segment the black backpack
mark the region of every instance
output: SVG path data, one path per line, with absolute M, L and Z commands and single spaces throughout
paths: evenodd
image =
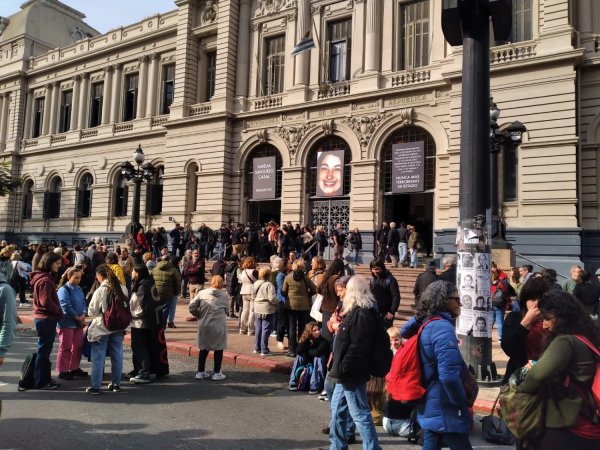
M 370 367 L 369 371 L 371 376 L 382 378 L 385 377 L 390 370 L 393 357 L 393 353 L 390 347 L 389 335 L 377 316 L 377 325 L 375 333 L 372 355 L 371 356 Z M 376 315 L 376 314 L 373 310 L 373 314 Z
M 237 293 L 239 282 L 237 275 L 237 271 L 238 265 L 234 262 L 230 262 L 225 269 L 225 285 L 227 293 L 232 296 L 235 296 Z

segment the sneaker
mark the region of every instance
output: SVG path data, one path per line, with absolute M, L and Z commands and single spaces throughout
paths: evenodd
M 109 391 L 116 392 L 121 392 L 121 388 L 120 385 L 116 385 L 112 383 L 110 383 L 107 388 Z
M 330 427 L 329 426 L 321 428 L 321 431 L 320 429 L 321 434 L 329 435 L 330 431 Z
M 206 371 L 204 372 L 197 372 L 194 379 L 201 380 L 205 379 L 210 378 L 211 375 L 207 372 Z
M 72 373 L 70 372 L 60 372 L 58 376 L 59 379 L 66 380 L 73 380 L 74 378 Z
M 315 395 L 319 393 L 319 391 L 317 390 L 310 389 L 308 392 L 309 395 Z
M 85 377 L 89 376 L 88 372 L 86 371 L 84 371 L 80 368 L 77 369 L 70 372 L 74 376 L 78 376 Z
M 254 336 L 255 334 L 254 332 L 250 331 L 248 331 L 247 334 L 249 336 Z
M 88 394 L 94 395 L 98 395 L 101 393 L 100 389 L 91 387 L 86 388 L 86 390 Z
M 48 384 L 40 388 L 42 390 L 54 390 L 60 387 L 60 384 L 57 383 L 53 381 L 50 381 Z
M 269 356 L 273 356 L 273 353 L 271 351 L 267 351 L 265 352 L 261 352 L 261 357 Z
M 254 355 L 255 354 L 258 354 L 259 352 L 259 350 L 253 350 Z
M 214 381 L 218 381 L 226 379 L 226 375 L 221 372 L 217 372 L 213 374 L 212 379 Z
M 284 355 L 288 357 L 295 358 L 296 356 L 297 355 L 293 352 L 289 351 Z
M 296 385 L 290 385 L 289 387 L 289 391 L 297 391 L 298 389 Z
M 270 335 L 270 337 L 276 337 L 277 335 L 276 331 L 273 331 Z
M 328 398 L 326 392 L 322 392 L 317 396 L 318 400 L 323 401 L 328 401 Z
M 144 376 L 138 375 L 137 376 L 130 378 L 130 382 L 134 383 L 135 384 L 145 384 L 150 383 L 150 379 Z
M 21 303 L 19 304 L 19 308 L 31 308 L 31 304 L 27 302 L 23 303 Z
M 286 348 L 282 341 L 281 343 L 278 340 L 277 344 L 277 348 L 281 350 L 285 350 Z
M 173 329 L 177 328 L 173 322 L 169 322 L 167 325 L 168 328 L 173 328 Z
M 248 331 L 244 331 L 240 329 L 239 332 L 239 334 L 246 334 L 247 332 Z

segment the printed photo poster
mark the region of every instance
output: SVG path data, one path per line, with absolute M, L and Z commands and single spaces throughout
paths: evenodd
M 317 178 L 316 195 L 319 197 L 337 197 L 343 195 L 344 179 L 344 168 L 345 150 L 333 150 L 331 151 L 320 151 L 317 155 Z
M 475 337 L 491 337 L 493 314 L 491 300 L 490 253 L 478 253 L 458 252 L 457 284 L 461 300 L 461 314 L 457 322 L 457 334 L 464 335 L 471 335 Z
M 276 156 L 269 156 L 267 157 L 258 157 L 253 159 L 253 187 L 252 198 L 256 200 L 272 199 L 276 198 Z

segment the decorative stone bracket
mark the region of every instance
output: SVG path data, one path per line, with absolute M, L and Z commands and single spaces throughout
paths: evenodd
M 281 125 L 273 130 L 276 134 L 280 136 L 286 143 L 291 156 L 295 156 L 294 155 L 297 149 L 301 140 L 308 131 L 316 125 L 313 124 L 301 124 L 303 125 L 291 126 L 283 126 Z
M 365 147 L 368 145 L 373 134 L 382 121 L 392 116 L 390 112 L 386 112 L 375 115 L 356 117 L 352 117 L 348 119 L 344 119 L 343 122 L 351 128 L 359 139 L 361 146 Z M 405 124 L 403 120 L 402 124 Z

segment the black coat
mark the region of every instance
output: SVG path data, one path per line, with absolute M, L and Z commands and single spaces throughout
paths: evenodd
M 372 277 L 370 281 L 370 287 L 378 305 L 379 313 L 383 316 L 389 313 L 395 314 L 400 304 L 400 293 L 398 283 L 392 274 L 386 269 L 382 273 L 380 278 Z
M 427 287 L 432 283 L 438 280 L 438 276 L 434 267 L 430 267 L 424 272 L 418 275 L 414 287 L 413 292 L 415 296 L 415 303 L 418 305 L 422 294 Z
M 355 306 L 344 318 L 341 323 L 334 342 L 333 359 L 329 374 L 335 380 L 347 384 L 355 384 L 366 383 L 370 378 L 370 360 L 373 350 L 375 335 L 377 328 L 380 324 L 374 311 Z
M 350 235 L 349 240 L 351 247 L 352 250 L 361 250 L 362 248 L 362 238 L 360 233 L 356 233 L 352 232 Z
M 581 302 L 585 311 L 589 314 L 596 314 L 598 310 L 599 301 L 600 297 L 600 285 L 589 282 L 577 284 L 573 291 L 573 295 Z
M 388 251 L 390 256 L 399 256 L 398 244 L 400 243 L 400 235 L 399 231 L 395 228 L 391 228 L 387 236 Z
M 329 352 L 330 344 L 323 336 L 319 336 L 316 340 L 311 337 L 302 342 L 297 345 L 296 353 L 301 356 L 307 361 L 310 362 L 316 357 L 321 357 L 326 356 Z
M 506 369 L 505 375 L 503 379 L 503 384 L 507 383 L 512 373 L 519 368 L 525 366 L 528 362 L 527 348 L 526 343 L 529 330 L 522 326 L 520 323 L 523 317 L 521 311 L 515 311 L 508 314 L 504 320 L 501 347 L 502 349 L 509 358 Z
M 457 271 L 456 266 L 452 266 L 438 276 L 438 279 L 441 280 L 445 281 L 450 282 L 456 285 L 457 279 Z

